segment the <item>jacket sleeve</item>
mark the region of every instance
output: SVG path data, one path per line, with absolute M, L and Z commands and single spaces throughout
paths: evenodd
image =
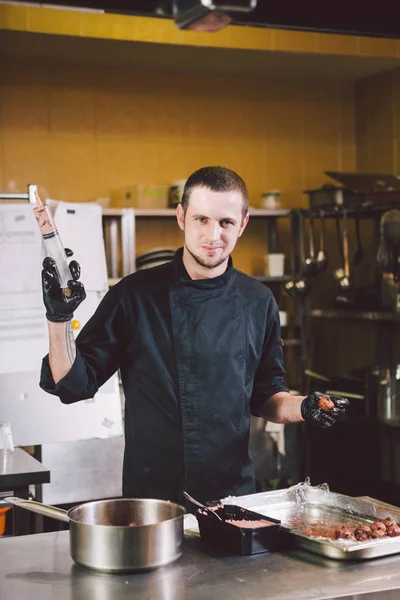
M 94 314 L 84 327 L 76 339 L 76 357 L 71 369 L 65 377 L 55 384 L 50 369 L 48 355 L 44 357 L 41 370 L 40 387 L 48 393 L 58 396 L 62 402 L 67 404 L 86 399 L 92 398 L 98 390 L 119 368 L 123 354 L 126 326 L 121 296 L 116 285 L 109 290 L 100 303 Z
M 259 416 L 259 410 L 264 402 L 266 400 L 276 393 L 289 390 L 285 380 L 285 375 L 282 346 L 281 341 L 281 333 L 278 306 L 273 298 L 271 301 L 271 310 L 266 324 L 264 341 L 262 354 L 260 362 L 255 374 L 255 378 L 250 405 L 251 414 L 255 416 Z

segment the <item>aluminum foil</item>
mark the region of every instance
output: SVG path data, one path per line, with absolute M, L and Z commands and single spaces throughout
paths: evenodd
M 400 552 L 400 537 L 394 538 L 387 537 L 360 542 L 353 540 L 334 539 L 334 531 L 343 525 L 353 529 L 359 524 L 369 525 L 375 521 L 390 517 L 400 524 L 400 508 L 390 506 L 373 499 L 362 499 L 335 493 L 330 491 L 328 484 L 313 486 L 306 480 L 288 489 L 262 493 L 239 497 L 228 497 L 223 499 L 222 503 L 233 503 L 270 517 L 281 520 L 282 529 L 295 547 L 300 547 L 324 556 L 341 560 L 355 559 L 360 560 L 389 555 Z

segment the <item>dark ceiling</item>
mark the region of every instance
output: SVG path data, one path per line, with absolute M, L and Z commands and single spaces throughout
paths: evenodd
M 302 0 L 258 0 L 257 8 L 252 13 L 236 13 L 231 15 L 235 24 L 252 25 L 252 26 L 313 31 L 400 38 L 400 31 L 399 6 L 397 0 L 380 0 L 379 3 L 356 0 Z M 44 5 L 61 5 L 75 7 L 97 9 L 115 13 L 172 18 L 172 0 L 47 0 Z M 33 4 L 44 4 L 42 0 L 28 0 Z M 19 2 L 26 4 L 26 0 L 13 0 Z

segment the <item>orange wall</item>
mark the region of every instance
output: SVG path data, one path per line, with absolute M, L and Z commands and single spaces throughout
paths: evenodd
M 253 205 L 258 206 L 261 192 L 267 188 L 283 189 L 283 202 L 288 207 L 306 202 L 300 190 L 323 183 L 323 169 L 352 170 L 355 166 L 353 90 L 351 86 L 319 81 L 262 80 L 217 76 L 168 74 L 164 72 L 138 72 L 127 68 L 113 69 L 73 64 L 25 63 L 8 64 L 7 71 L 2 73 L 0 92 L 0 191 L 25 191 L 28 182 L 37 182 L 43 195 L 68 201 L 86 201 L 109 195 L 110 189 L 137 183 L 169 183 L 174 179 L 186 177 L 193 170 L 206 164 L 222 164 L 237 170 L 247 180 Z
M 400 69 L 395 69 L 360 81 L 356 87 L 356 133 L 357 155 L 357 169 L 361 172 L 390 173 L 400 173 Z
M 114 69 L 84 64 L 31 62 L 10 62 L 0 81 L 0 192 L 26 191 L 28 182 L 38 183 L 41 196 L 66 201 L 89 201 L 109 195 L 109 190 L 137 183 L 169 184 L 173 180 L 187 177 L 192 171 L 207 164 L 221 164 L 238 171 L 248 183 L 251 202 L 257 208 L 264 189 L 279 189 L 283 191 L 282 202 L 285 207 L 306 205 L 307 199 L 302 190 L 321 185 L 325 180 L 323 170 L 353 170 L 355 165 L 354 120 L 354 90 L 352 86 L 325 81 L 285 80 L 265 80 L 241 77 L 171 74 L 164 72 L 139 72 L 127 67 Z M 252 221 L 239 243 L 234 255 L 237 267 L 251 274 L 260 274 L 263 269 L 263 256 L 267 251 L 266 221 Z M 161 243 L 180 245 L 180 235 L 172 219 L 164 222 L 166 239 L 160 240 L 159 225 L 149 223 L 137 233 L 138 253 Z M 283 246 L 288 252 L 288 219 L 281 224 Z M 289 257 L 285 270 L 290 270 Z

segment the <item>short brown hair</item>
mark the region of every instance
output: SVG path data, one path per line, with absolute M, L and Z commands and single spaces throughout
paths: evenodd
M 247 187 L 243 179 L 234 171 L 224 167 L 218 166 L 208 166 L 199 169 L 190 175 L 186 182 L 183 193 L 181 203 L 185 214 L 186 213 L 192 191 L 196 188 L 203 187 L 215 192 L 241 192 L 243 197 L 243 219 L 248 211 L 248 192 Z

